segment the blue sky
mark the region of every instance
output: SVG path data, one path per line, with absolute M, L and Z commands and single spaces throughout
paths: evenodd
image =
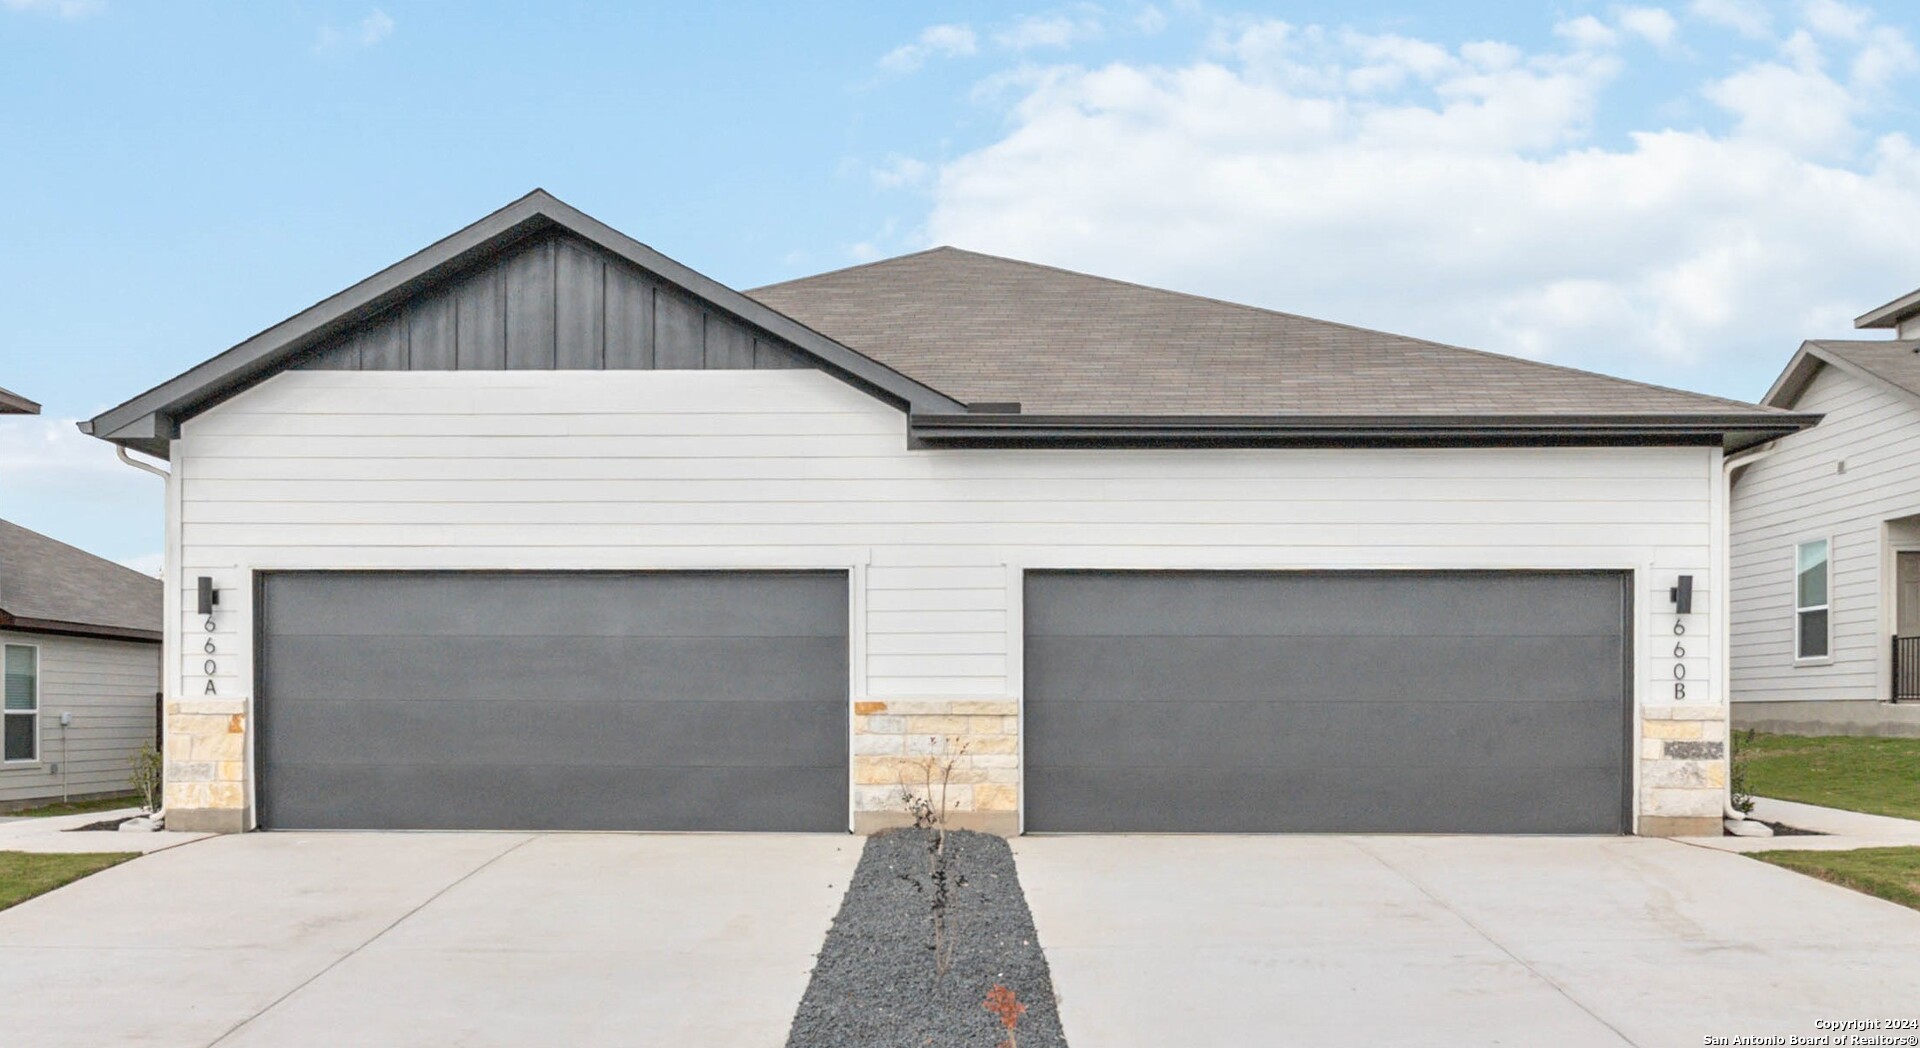
M 1850 317 L 1920 285 L 1920 157 L 1914 115 L 1917 22 L 1910 6 L 1814 0 L 1675 0 L 1671 3 L 1195 3 L 748 5 L 281 3 L 182 6 L 103 0 L 0 0 L 0 318 L 0 384 L 45 404 L 41 419 L 0 418 L 0 516 L 129 563 L 155 568 L 161 533 L 159 486 L 71 427 L 540 185 L 687 264 L 741 288 L 945 242 L 1729 396 L 1757 398 L 1802 337 L 1847 335 Z

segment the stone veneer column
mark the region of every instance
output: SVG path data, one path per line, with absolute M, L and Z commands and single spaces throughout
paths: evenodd
M 950 826 L 1006 835 L 1018 833 L 1018 787 L 1020 771 L 1018 704 L 1013 700 L 939 699 L 871 701 L 855 703 L 852 753 L 855 787 L 855 833 L 866 833 L 911 824 L 903 791 L 924 795 L 928 767 L 933 767 L 937 803 L 940 768 L 950 759 L 954 764 L 946 795 Z
M 167 703 L 165 707 L 164 774 L 164 808 L 168 830 L 235 833 L 249 829 L 245 776 L 246 700 L 210 698 Z
M 1638 834 L 1645 836 L 1716 836 L 1721 835 L 1729 765 L 1726 709 L 1715 703 L 1645 707 L 1640 727 L 1639 753 L 1641 801 Z

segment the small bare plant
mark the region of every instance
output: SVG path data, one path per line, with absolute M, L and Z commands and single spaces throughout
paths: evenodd
M 936 978 L 943 978 L 951 968 L 952 941 L 947 924 L 950 883 L 946 849 L 949 811 L 948 797 L 952 774 L 969 747 L 964 743 L 953 749 L 949 740 L 948 752 L 943 756 L 930 756 L 921 762 L 922 789 L 917 792 L 903 782 L 902 794 L 907 811 L 917 829 L 930 832 L 928 837 L 931 922 Z
M 998 1048 L 1017 1048 L 1016 1031 L 1017 1025 L 1027 1009 L 1026 1005 L 1018 1001 L 1016 992 L 1005 985 L 996 984 L 988 993 L 983 1003 L 984 1007 L 996 1016 L 1006 1031 L 1006 1038 Z
M 1756 730 L 1751 729 L 1745 732 L 1734 732 L 1729 736 L 1730 756 L 1729 780 L 1730 806 L 1744 817 L 1750 816 L 1755 807 L 1755 799 L 1751 791 L 1748 774 L 1751 748 Z
M 155 812 L 163 779 L 164 758 L 159 749 L 149 742 L 129 756 L 128 762 L 130 770 L 129 784 L 143 796 L 143 810 L 149 813 Z

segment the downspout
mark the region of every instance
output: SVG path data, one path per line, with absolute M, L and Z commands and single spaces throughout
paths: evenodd
M 170 477 L 170 473 L 151 464 L 137 460 L 131 457 L 124 446 L 116 444 L 115 448 L 117 456 L 122 462 L 160 477 L 164 480 Z
M 1717 650 L 1719 657 L 1719 700 L 1725 712 L 1727 736 L 1726 752 L 1729 765 L 1723 811 L 1726 819 L 1741 820 L 1747 818 L 1733 808 L 1731 763 L 1734 734 L 1731 701 L 1731 633 L 1731 555 L 1733 502 L 1732 487 L 1735 472 L 1773 454 L 1777 450 L 1778 440 L 1722 458 L 1721 491 L 1725 517 L 1725 529 L 1722 535 L 1716 568 L 1718 584 L 1715 608 L 1719 621 Z
M 123 445 L 115 444 L 116 456 L 125 464 L 160 477 L 164 483 L 171 484 L 172 479 L 170 471 L 161 469 L 149 463 L 132 458 Z M 162 667 L 162 676 L 159 682 L 164 690 L 167 671 L 172 659 L 170 647 L 165 638 L 173 631 L 165 629 L 163 622 L 161 659 Z M 155 806 L 151 816 L 157 826 L 164 826 L 165 809 L 164 792 L 164 787 L 155 799 Z M 160 729 L 157 734 L 154 743 L 155 748 L 164 753 L 164 730 Z M 163 574 L 163 586 L 167 582 Z

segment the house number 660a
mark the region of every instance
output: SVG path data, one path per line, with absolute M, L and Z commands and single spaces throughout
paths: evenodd
M 1673 696 L 1675 700 L 1684 700 L 1687 694 L 1685 682 L 1686 665 L 1678 660 L 1685 659 L 1686 651 L 1682 642 L 1677 640 L 1674 647 L 1674 657 L 1676 661 L 1673 668 L 1674 686 Z M 1672 630 L 1676 636 L 1684 636 L 1686 632 L 1685 623 L 1677 617 Z

